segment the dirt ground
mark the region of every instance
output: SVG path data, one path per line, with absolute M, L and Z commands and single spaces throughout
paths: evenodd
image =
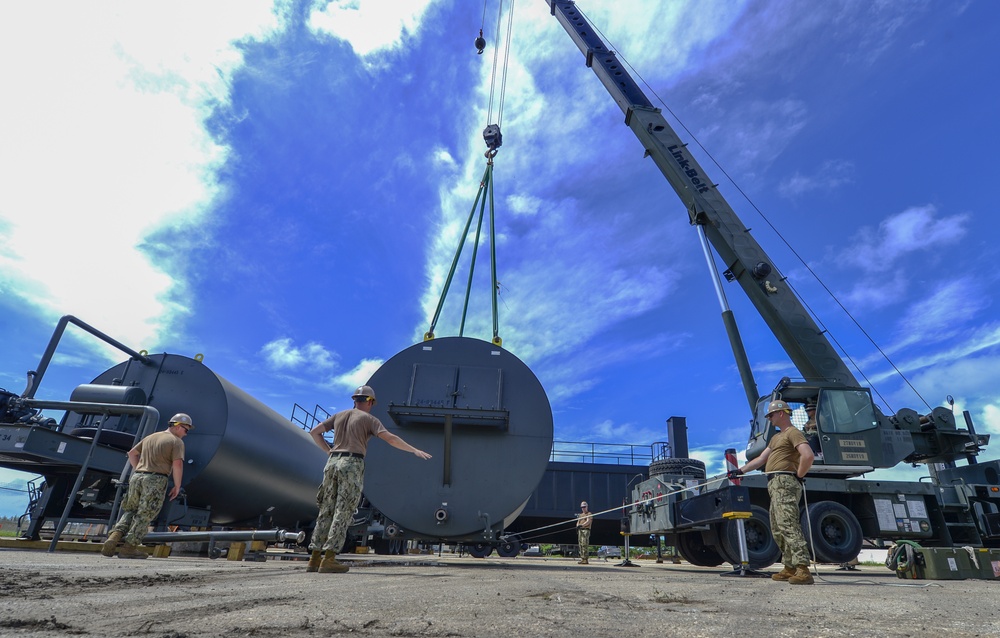
M 722 570 L 635 560 L 636 567 L 621 567 L 615 562 L 594 561 L 587 567 L 565 558 L 479 559 L 447 556 L 345 557 L 352 567 L 348 574 L 306 574 L 304 561 L 241 562 L 192 557 L 152 558 L 140 561 L 105 558 L 98 554 L 0 549 L 0 635 L 12 637 L 135 636 L 159 638 L 363 635 L 367 636 L 791 636 L 1000 636 L 999 581 L 903 581 L 883 567 L 862 566 L 860 571 L 837 571 L 831 566 L 820 566 L 820 578 L 815 586 L 793 586 L 761 578 L 721 577 Z

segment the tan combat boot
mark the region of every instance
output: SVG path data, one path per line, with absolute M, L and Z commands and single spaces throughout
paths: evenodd
M 122 559 L 145 559 L 149 556 L 147 553 L 141 550 L 136 546 L 126 542 L 119 551 L 118 556 Z
M 345 564 L 341 563 L 336 560 L 336 554 L 331 551 L 327 551 L 324 555 L 318 569 L 318 573 L 344 573 L 349 571 L 349 566 Z
M 781 572 L 776 573 L 771 576 L 772 580 L 777 581 L 787 581 L 796 574 L 796 568 L 788 566 L 784 566 Z
M 578 561 L 578 564 L 583 565 L 589 565 L 589 560 L 587 559 L 582 559 Z
M 322 558 L 322 551 L 316 550 L 311 553 L 306 572 L 317 572 L 321 564 Z
M 122 532 L 117 531 L 113 531 L 109 536 L 103 545 L 101 552 L 102 555 L 106 557 L 110 557 L 114 556 L 117 546 L 121 541 L 123 536 Z
M 815 583 L 812 575 L 807 565 L 798 565 L 796 569 L 795 573 L 792 577 L 788 578 L 788 583 L 795 585 L 806 584 L 810 585 Z

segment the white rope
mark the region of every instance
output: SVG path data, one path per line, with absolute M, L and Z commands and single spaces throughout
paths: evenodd
M 631 507 L 662 499 L 669 496 L 703 488 L 715 483 L 728 480 L 724 475 L 720 478 L 711 479 L 703 483 L 698 485 L 661 494 L 649 498 L 591 514 L 594 517 L 604 514 L 615 512 Z M 514 535 L 521 537 L 525 534 L 530 534 L 543 530 L 563 525 L 576 524 L 576 519 L 560 522 L 503 536 L 504 539 Z M 659 480 L 664 485 L 669 485 L 657 477 L 652 477 Z

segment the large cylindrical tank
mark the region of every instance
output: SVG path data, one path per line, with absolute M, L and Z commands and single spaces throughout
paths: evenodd
M 265 516 L 265 523 L 287 528 L 314 519 L 318 513 L 315 498 L 327 457 L 305 432 L 195 359 L 173 354 L 149 355 L 153 365 L 145 365 L 136 361 L 124 362 L 104 372 L 94 380 L 93 384 L 132 386 L 143 389 L 150 405 L 158 410 L 161 418 L 157 430 L 165 430 L 169 418 L 180 411 L 189 414 L 195 426 L 185 438 L 186 458 L 182 483 L 191 507 L 210 508 L 212 524 L 256 523 L 261 516 Z
M 424 537 L 460 540 L 482 538 L 494 532 L 528 500 L 546 469 L 552 445 L 553 425 L 551 408 L 543 388 L 529 368 L 510 352 L 489 342 L 463 337 L 447 337 L 419 343 L 397 354 L 380 367 L 369 381 L 378 399 L 373 412 L 390 431 L 434 457 L 425 461 L 373 439 L 368 446 L 364 492 L 373 505 L 405 530 Z

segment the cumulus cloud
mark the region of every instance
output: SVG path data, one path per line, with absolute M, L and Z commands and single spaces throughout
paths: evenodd
M 1000 437 L 1000 396 L 992 403 L 981 406 L 980 415 L 978 422 L 982 427 L 976 430 L 985 433 L 990 433 L 996 436 Z
M 357 364 L 352 370 L 336 376 L 333 380 L 333 384 L 339 388 L 347 388 L 352 391 L 361 385 L 365 384 L 377 370 L 381 367 L 384 362 L 382 359 L 364 359 Z
M 181 233 L 170 251 L 158 250 L 156 234 L 166 229 L 187 228 L 202 219 L 220 193 L 215 174 L 229 150 L 214 143 L 204 122 L 213 108 L 228 99 L 230 77 L 243 61 L 236 40 L 266 34 L 276 27 L 268 2 L 212 2 L 175 2 L 169 6 L 132 3 L 105 5 L 61 4 L 59 20 L 51 20 L 51 7 L 30 3 L 4 5 L 0 18 L 0 71 L 5 79 L 4 116 L 0 122 L 0 174 L 5 186 L 0 192 L 0 219 L 5 249 L 0 256 L 0 284 L 7 302 L 23 303 L 48 320 L 71 313 L 128 343 L 150 348 L 164 340 L 188 312 L 188 291 L 183 261 L 174 261 L 186 243 L 202 239 Z M 95 282 L 104 281 L 113 272 L 117 289 L 129 291 L 129 303 L 108 305 L 106 297 L 94 294 Z
M 295 346 L 290 338 L 279 338 L 264 345 L 260 352 L 272 369 L 280 371 L 300 369 L 304 368 L 316 371 L 325 371 L 333 369 L 336 365 L 337 355 L 316 342 L 309 342 L 302 346 Z
M 540 212 L 541 207 L 543 203 L 540 198 L 526 194 L 516 194 L 507 198 L 507 202 L 510 212 L 515 215 L 524 216 L 532 216 Z

